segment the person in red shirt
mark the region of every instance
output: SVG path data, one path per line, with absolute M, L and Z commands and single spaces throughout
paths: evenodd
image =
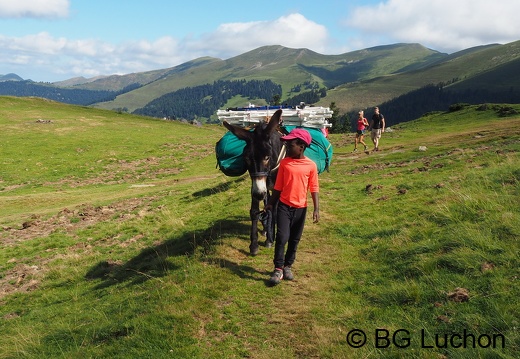
M 354 151 L 357 151 L 357 147 L 358 143 L 360 143 L 364 145 L 364 151 L 367 151 L 367 146 L 365 142 L 364 141 L 364 137 L 365 131 L 369 126 L 368 120 L 364 117 L 364 113 L 365 112 L 361 111 L 358 113 L 357 128 L 355 140 L 355 146 Z
M 303 232 L 307 210 L 307 193 L 310 192 L 314 207 L 313 218 L 314 223 L 319 222 L 319 187 L 317 166 L 312 160 L 304 156 L 305 149 L 311 145 L 311 134 L 303 128 L 295 128 L 287 135 L 282 137 L 286 147 L 286 156 L 280 163 L 273 193 L 265 207 L 265 211 L 271 211 L 274 204 L 278 201 L 277 216 L 277 231 L 275 239 L 274 259 L 273 261 L 275 269 L 269 280 L 270 285 L 279 284 L 282 279 L 293 280 L 294 276 L 291 268 L 295 260 L 297 248 Z

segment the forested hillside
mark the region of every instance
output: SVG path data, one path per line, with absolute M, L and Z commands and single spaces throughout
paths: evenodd
M 185 119 L 192 120 L 198 117 L 204 117 L 208 118 L 212 115 L 230 99 L 234 96 L 239 95 L 249 98 L 255 98 L 270 99 L 281 93 L 281 86 L 269 80 L 259 81 L 250 81 L 240 80 L 238 81 L 217 81 L 212 84 L 186 88 L 164 95 L 146 105 L 144 108 L 134 111 L 135 114 L 144 115 L 154 117 L 176 119 Z
M 270 80 L 254 80 L 250 81 L 242 80 L 235 81 L 217 81 L 212 84 L 185 88 L 166 94 L 148 104 L 144 107 L 133 112 L 135 114 L 162 118 L 175 119 L 194 120 L 200 117 L 209 118 L 213 116 L 218 109 L 225 107 L 229 100 L 236 96 L 252 99 L 259 99 L 263 101 L 255 105 L 264 104 L 279 105 L 282 91 L 281 86 Z M 301 102 L 312 103 L 327 95 L 325 88 L 320 88 L 317 83 L 312 84 L 307 83 L 296 86 L 293 90 L 298 94 L 284 101 L 285 105 L 296 106 Z
M 385 117 L 387 126 L 392 126 L 396 124 L 410 121 L 416 119 L 429 112 L 442 111 L 448 111 L 451 106 L 467 104 L 504 103 L 513 104 L 520 103 L 520 87 L 503 90 L 469 89 L 469 88 L 462 91 L 457 91 L 441 84 L 429 85 L 405 94 L 379 105 L 380 108 Z M 339 132 L 354 130 L 355 122 L 357 118 L 357 111 L 352 111 L 345 115 L 340 121 L 340 125 Z M 365 108 L 365 114 L 369 117 L 372 113 L 372 108 Z
M 75 88 L 65 88 L 28 81 L 4 81 L 0 83 L 0 95 L 23 97 L 40 97 L 68 104 L 83 105 L 87 106 L 95 103 L 112 100 L 122 93 L 130 91 L 141 85 L 136 84 L 130 85 L 119 91 L 101 90 L 90 90 Z

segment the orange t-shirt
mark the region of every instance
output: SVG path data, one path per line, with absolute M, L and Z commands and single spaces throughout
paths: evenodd
M 280 201 L 289 206 L 299 208 L 307 207 L 307 192 L 319 192 L 317 165 L 310 159 L 306 157 L 300 159 L 288 158 L 287 157 L 281 160 L 274 189 L 280 192 Z

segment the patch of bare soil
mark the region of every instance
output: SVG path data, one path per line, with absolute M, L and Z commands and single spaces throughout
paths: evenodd
M 21 242 L 48 236 L 57 231 L 64 231 L 71 235 L 80 229 L 106 221 L 125 221 L 137 218 L 141 218 L 151 213 L 161 210 L 162 207 L 151 206 L 157 200 L 157 196 L 148 196 L 150 197 L 133 198 L 117 202 L 104 206 L 93 206 L 89 204 L 84 204 L 73 209 L 65 208 L 50 218 L 44 218 L 34 215 L 15 227 L 0 227 L 0 248 L 14 246 Z M 39 258 L 31 258 L 31 264 L 24 263 L 25 259 L 13 258 L 8 261 L 10 270 L 0 274 L 0 299 L 12 293 L 19 292 L 27 292 L 37 289 L 46 272 L 47 263 L 62 255 L 57 254 L 53 257 Z M 73 254 L 83 250 L 89 250 L 90 243 L 79 242 L 69 248 L 69 253 Z M 194 181 L 205 180 L 217 177 L 218 173 L 210 175 L 187 178 L 181 181 Z M 139 239 L 139 235 L 124 243 L 117 241 L 117 245 L 126 246 Z M 108 246 L 115 245 L 111 241 L 107 241 L 102 244 Z
M 79 179 L 71 177 L 63 179 L 56 183 L 46 183 L 43 185 L 50 186 L 58 184 L 68 186 L 74 188 L 97 184 L 119 184 L 131 181 L 139 181 L 155 179 L 161 177 L 182 173 L 182 169 L 174 167 L 170 168 L 158 168 L 162 160 L 151 156 L 150 158 L 133 161 L 121 160 L 116 160 L 105 167 L 106 169 L 101 174 L 91 178 L 86 178 Z
M 28 220 L 20 224 L 19 228 L 7 227 L 2 227 L 3 232 L 0 236 L 0 242 L 4 246 L 40 237 L 45 237 L 58 230 L 64 230 L 68 233 L 72 233 L 81 228 L 108 220 L 125 220 L 140 215 L 144 215 L 148 210 L 144 209 L 136 214 L 132 214 L 132 212 L 148 203 L 152 202 L 156 198 L 152 197 L 146 197 L 142 198 L 135 198 L 129 199 L 106 206 L 101 206 L 95 207 L 89 204 L 85 204 L 74 209 L 65 208 L 53 216 L 47 219 L 43 219 L 35 215 L 31 216 Z
M 71 235 L 82 228 L 106 221 L 123 221 L 144 216 L 152 212 L 160 209 L 160 207 L 151 208 L 151 204 L 157 197 L 144 197 L 142 198 L 134 198 L 122 201 L 106 206 L 96 207 L 86 204 L 73 209 L 64 208 L 55 215 L 47 219 L 43 219 L 37 216 L 33 216 L 16 228 L 10 227 L 3 227 L 0 231 L 0 243 L 3 248 L 13 246 L 20 242 L 48 236 L 57 231 L 65 231 Z M 31 258 L 31 264 L 24 263 L 24 259 L 12 258 L 7 263 L 15 266 L 0 276 L 0 299 L 14 292 L 27 292 L 37 289 L 46 271 L 46 264 L 55 258 Z M 78 243 L 70 248 L 70 252 L 73 253 L 82 247 L 84 249 L 88 244 Z
M 432 156 L 426 156 L 422 158 L 407 161 L 395 162 L 382 162 L 370 164 L 363 164 L 362 166 L 354 167 L 352 169 L 348 174 L 352 175 L 365 174 L 375 170 L 383 170 L 393 168 L 397 169 L 408 168 L 414 173 L 423 172 L 443 168 L 445 164 L 439 163 L 431 163 L 435 161 L 460 157 L 461 155 L 465 155 L 466 161 L 471 162 L 479 157 L 483 151 L 493 151 L 501 156 L 507 156 L 516 152 L 514 151 L 505 151 L 496 149 L 496 146 L 479 146 L 474 149 L 466 150 L 458 148 L 451 150 L 444 154 L 440 154 Z M 335 161 L 341 161 L 347 159 L 357 158 L 362 155 L 357 154 L 353 157 L 348 157 L 349 155 L 340 154 L 335 157 Z M 389 149 L 390 152 L 397 152 L 402 150 Z M 389 177 L 393 174 L 391 173 L 384 175 Z
M 203 158 L 212 153 L 212 148 L 208 144 L 200 145 L 195 145 L 185 142 L 175 144 L 167 143 L 162 146 L 173 153 L 162 157 L 157 157 L 151 156 L 146 158 L 131 160 L 111 158 L 99 161 L 97 162 L 105 163 L 103 171 L 91 178 L 79 178 L 71 177 L 65 178 L 58 182 L 50 182 L 44 183 L 45 186 L 64 185 L 74 188 L 97 184 L 118 184 L 130 182 L 151 180 L 181 173 L 184 169 L 184 164 Z M 81 152 L 84 150 L 78 147 L 77 152 Z
M 449 292 L 447 296 L 449 300 L 456 302 L 464 302 L 468 301 L 470 297 L 468 289 L 464 288 L 457 287 L 453 292 Z
M 18 292 L 28 292 L 38 288 L 42 272 L 41 268 L 39 266 L 35 265 L 30 266 L 22 263 L 17 265 L 6 273 L 0 280 L 0 299 L 11 293 Z

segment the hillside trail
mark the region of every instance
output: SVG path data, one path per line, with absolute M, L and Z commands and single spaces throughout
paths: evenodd
M 337 255 L 337 248 L 333 243 L 329 242 L 324 234 L 324 227 L 336 221 L 335 215 L 327 211 L 326 199 L 320 205 L 320 223 L 312 223 L 312 203 L 308 209 L 305 227 L 298 249 L 296 261 L 293 266 L 294 280 L 290 281 L 284 280 L 275 287 L 271 287 L 268 282 L 273 270 L 273 255 L 274 247 L 270 248 L 261 247 L 258 256 L 251 257 L 247 249 L 248 241 L 247 232 L 240 236 L 227 238 L 220 247 L 217 254 L 218 260 L 240 277 L 238 285 L 243 286 L 243 281 L 250 281 L 246 285 L 256 287 L 250 291 L 250 303 L 259 310 L 262 308 L 268 328 L 276 328 L 276 332 L 283 333 L 273 347 L 278 348 L 282 347 L 289 348 L 299 357 L 312 358 L 319 358 L 318 348 L 336 339 L 338 335 L 336 327 L 322 327 L 320 318 L 315 318 L 313 312 L 316 306 L 329 305 L 330 297 L 333 293 L 330 286 L 330 268 L 334 268 L 334 262 Z M 261 359 L 272 357 L 269 351 L 255 349 L 250 352 L 251 358 Z M 267 307 L 262 299 L 255 298 L 257 295 L 268 296 Z M 258 237 L 262 245 L 266 237 Z

